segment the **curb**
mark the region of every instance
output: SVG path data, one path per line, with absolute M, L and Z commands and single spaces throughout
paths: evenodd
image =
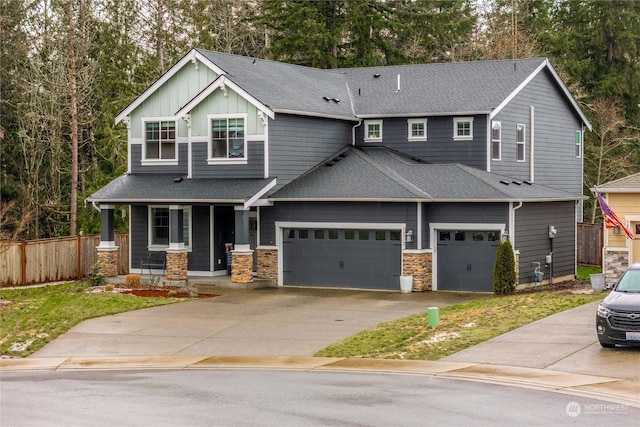
M 534 389 L 608 401 L 633 407 L 640 408 L 640 381 L 629 380 L 522 367 L 459 362 L 407 360 L 271 356 L 133 356 L 131 357 L 68 357 L 13 359 L 0 359 L 0 372 L 39 371 L 125 370 L 242 369 L 288 370 L 379 373 L 384 374 L 421 375 L 488 383 Z

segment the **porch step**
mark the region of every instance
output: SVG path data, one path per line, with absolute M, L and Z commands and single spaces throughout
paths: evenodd
M 217 277 L 209 278 L 200 278 L 194 279 L 190 278 L 188 281 L 189 285 L 195 286 L 198 294 L 216 294 L 216 288 L 237 289 L 247 290 L 251 289 L 272 288 L 277 288 L 275 281 L 269 279 L 253 278 L 253 282 L 249 283 L 232 283 L 230 278 L 226 277 L 215 278 Z

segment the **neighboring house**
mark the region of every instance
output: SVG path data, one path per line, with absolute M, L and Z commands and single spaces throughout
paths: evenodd
M 595 190 L 605 198 L 609 207 L 633 235 L 634 239 L 629 239 L 619 227 L 608 229 L 604 227 L 603 269 L 608 284 L 615 283 L 623 272 L 631 263 L 640 262 L 640 172 L 632 175 L 597 186 Z
M 515 249 L 520 283 L 534 282 L 534 263 L 541 263 L 546 278 L 574 277 L 576 266 L 576 223 L 582 217 L 583 133 L 591 125 L 547 59 L 432 64 L 325 70 L 195 49 L 190 52 L 115 118 L 128 126 L 129 171 L 88 198 L 102 210 L 102 237 L 98 251 L 104 273 L 113 274 L 113 216 L 116 205 L 130 206 L 131 266 L 136 267 L 150 252 L 166 254 L 168 280 L 226 274 L 225 245 L 234 243 L 232 282 L 250 282 L 254 274 L 284 285 L 380 289 L 399 289 L 399 275 L 413 275 L 414 289 L 490 291 L 497 243 L 508 236 Z M 545 257 L 553 252 L 552 264 L 545 270 Z

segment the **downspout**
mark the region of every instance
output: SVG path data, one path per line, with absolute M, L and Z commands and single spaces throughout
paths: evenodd
M 534 167 L 535 166 L 534 157 L 534 106 L 530 106 L 530 162 L 529 181 L 534 183 Z
M 510 208 L 509 223 L 509 235 L 510 241 L 512 245 L 512 249 L 514 252 L 514 259 L 516 251 L 517 253 L 515 242 L 515 211 L 519 209 L 523 206 L 523 202 L 521 200 L 516 207 L 513 206 L 513 202 L 510 202 L 511 210 Z M 517 268 L 517 271 L 521 271 L 521 268 Z M 519 282 L 519 277 L 515 279 Z
M 356 146 L 355 136 L 356 128 L 362 125 L 362 120 L 359 120 L 357 124 L 352 127 L 352 146 Z
M 192 179 L 192 135 L 191 118 L 191 114 L 186 114 L 181 118 L 186 122 L 188 133 L 188 168 L 187 179 Z

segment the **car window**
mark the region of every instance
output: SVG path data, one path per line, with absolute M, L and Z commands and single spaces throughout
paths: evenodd
M 627 292 L 640 292 L 640 270 L 627 270 L 623 276 L 616 287 L 616 291 Z

